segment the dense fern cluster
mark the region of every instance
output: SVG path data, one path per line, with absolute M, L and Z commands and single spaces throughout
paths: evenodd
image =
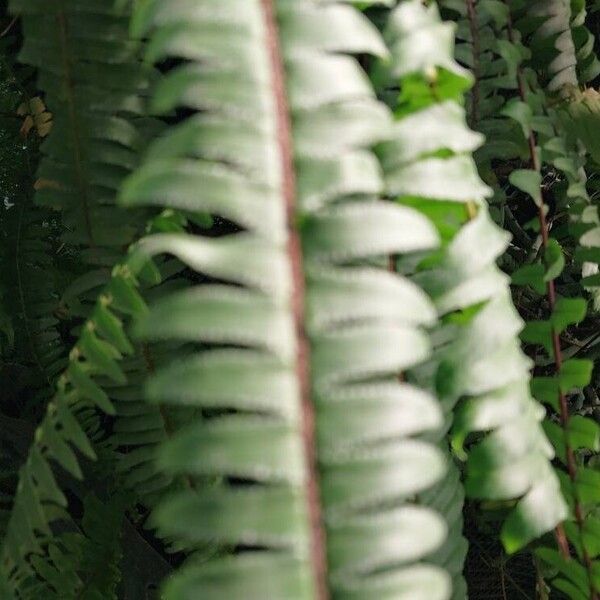
M 596 49 L 598 3 L 575 0 L 366 0 L 12 0 L 9 13 L 0 8 L 0 353 L 5 384 L 0 406 L 0 598 L 9 600 L 74 599 L 443 600 L 514 597 L 598 600 L 600 592 L 600 388 L 595 367 L 600 341 L 599 93 L 593 87 L 600 70 Z

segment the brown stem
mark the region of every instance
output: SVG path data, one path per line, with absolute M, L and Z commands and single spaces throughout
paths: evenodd
M 480 53 L 480 41 L 476 9 L 476 0 L 466 0 L 469 25 L 472 41 L 472 48 L 473 60 L 472 71 L 474 78 L 474 84 L 472 90 L 471 126 L 475 128 L 479 120 L 480 88 L 480 65 L 479 61 Z
M 559 391 L 560 422 L 563 429 L 568 474 L 572 484 L 573 492 L 575 520 L 580 534 L 582 553 L 589 580 L 590 590 L 590 600 L 597 600 L 598 596 L 595 590 L 592 573 L 592 562 L 583 542 L 584 518 L 582 507 L 576 489 L 577 467 L 574 453 L 568 436 L 569 409 L 566 396 L 563 392 Z M 538 216 L 542 240 L 542 246 L 545 251 L 548 247 L 549 241 L 549 231 L 542 191 L 542 202 L 538 210 Z M 552 328 L 551 334 L 556 373 L 560 374 L 563 362 L 559 332 Z M 541 161 L 538 153 L 535 133 L 530 131 L 528 142 L 530 154 L 531 166 L 537 172 L 541 172 Z M 570 553 L 563 526 L 560 524 L 555 531 L 559 547 L 565 559 L 570 559 Z M 527 89 L 525 79 L 520 68 L 517 68 L 517 75 L 519 94 L 523 102 L 527 102 Z M 554 280 L 547 282 L 547 296 L 552 314 L 556 305 L 556 290 Z M 508 30 L 509 40 L 514 43 L 514 34 L 511 14 L 509 9 L 508 24 Z
M 84 154 L 81 145 L 81 134 L 79 120 L 77 112 L 77 103 L 75 97 L 75 86 L 72 74 L 72 68 L 69 51 L 69 30 L 68 21 L 64 11 L 60 11 L 56 17 L 59 33 L 65 92 L 69 116 L 71 123 L 71 134 L 74 157 L 74 170 L 78 188 L 81 194 L 82 211 L 91 249 L 96 249 L 89 204 L 90 200 L 84 165 Z
M 537 557 L 534 557 L 534 561 L 536 572 L 536 586 L 537 596 L 539 600 L 549 600 L 546 585 L 541 568 L 539 560 Z
M 18 18 L 16 15 L 6 27 L 5 29 L 0 32 L 0 38 L 5 37 L 10 31 L 15 24 L 17 22 Z
M 314 405 L 311 400 L 309 365 L 309 345 L 304 327 L 304 303 L 305 287 L 301 241 L 295 224 L 296 186 L 293 150 L 292 128 L 285 84 L 285 73 L 283 59 L 279 43 L 278 27 L 274 7 L 273 0 L 261 0 L 265 22 L 268 48 L 271 64 L 273 94 L 276 106 L 277 134 L 283 179 L 282 189 L 286 206 L 288 230 L 288 253 L 291 265 L 293 282 L 292 305 L 296 327 L 297 347 L 296 369 L 301 391 L 303 426 L 303 440 L 308 472 L 307 485 L 308 507 L 311 530 L 311 558 L 318 600 L 328 600 L 329 594 L 327 579 L 326 535 L 323 524 L 321 503 L 319 491 L 319 477 L 316 446 L 316 422 Z

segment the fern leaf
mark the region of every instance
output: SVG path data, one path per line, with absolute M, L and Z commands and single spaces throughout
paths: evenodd
M 449 582 L 442 569 L 416 564 L 444 541 L 446 526 L 434 511 L 411 504 L 411 498 L 444 476 L 445 460 L 433 445 L 415 438 L 442 425 L 438 406 L 430 395 L 394 379 L 395 374 L 427 358 L 430 345 L 421 329 L 435 317 L 429 300 L 417 287 L 380 265 L 378 257 L 435 248 L 439 238 L 429 222 L 415 211 L 378 200 L 384 180 L 370 147 L 386 137 L 390 113 L 377 101 L 363 72 L 349 55 L 358 52 L 388 54 L 376 30 L 351 7 L 313 2 L 225 1 L 216 10 L 206 2 L 145 2 L 134 17 L 134 29 L 140 36 L 153 29 L 149 57 L 185 59 L 158 88 L 153 103 L 163 111 L 182 106 L 197 112 L 151 146 L 145 164 L 126 182 L 121 198 L 126 205 L 161 205 L 189 211 L 215 211 L 245 231 L 214 239 L 192 235 L 150 237 L 139 244 L 141 254 L 169 253 L 186 262 L 193 270 L 221 281 L 173 294 L 154 304 L 137 332 L 146 339 L 200 343 L 193 355 L 159 370 L 146 386 L 149 402 L 196 408 L 197 418 L 161 447 L 158 463 L 166 475 L 188 475 L 190 487 L 157 506 L 153 519 L 162 532 L 190 550 L 214 540 L 225 555 L 203 564 L 193 560 L 165 584 L 165 597 L 311 597 L 315 584 L 319 594 L 416 598 L 418 584 L 428 577 L 428 598 L 447 598 Z M 298 349 L 310 350 L 310 401 L 298 393 L 305 386 Z M 301 236 L 302 258 L 285 244 Z M 344 176 L 357 163 L 366 167 L 355 179 Z M 310 415 L 314 412 L 316 440 L 310 434 Z M 306 484 L 320 488 L 307 499 Z M 202 31 L 204 44 L 194 43 Z
M 433 159 L 443 164 L 439 172 L 460 161 L 471 173 L 456 187 L 419 166 L 433 162 L 428 153 L 409 155 L 402 161 L 392 157 L 383 163 L 391 165 L 386 174 L 389 192 L 398 196 L 399 202 L 412 202 L 411 196 L 417 194 L 428 201 L 423 208 L 443 230 L 448 231 L 444 203 L 463 202 L 462 224 L 458 222 L 440 254 L 417 270 L 413 278 L 432 298 L 445 324 L 441 329 L 445 343 L 437 352 L 439 373 L 437 387 L 447 412 L 462 398 L 455 412 L 454 435 L 460 441 L 473 432 L 488 432 L 471 450 L 467 465 L 466 492 L 473 497 L 497 500 L 520 499 L 504 526 L 502 536 L 507 551 L 514 552 L 533 539 L 551 529 L 564 518 L 566 511 L 550 461 L 554 454 L 540 425 L 543 411 L 529 395 L 529 362 L 521 352 L 517 335 L 523 326 L 512 304 L 507 279 L 494 264 L 507 245 L 507 237 L 491 222 L 485 201 L 492 191 L 481 183 L 469 154 L 474 149 L 473 141 L 463 134 L 467 142 L 446 157 Z M 440 27 L 437 8 L 424 9 L 418 1 L 402 5 L 392 17 L 388 35 L 398 38 L 393 48 L 422 48 L 416 41 L 422 28 L 424 40 Z M 454 52 L 450 46 L 436 71 L 418 49 L 410 63 L 415 71 L 406 69 L 401 53 L 395 54 L 392 70 L 405 77 L 419 76 L 430 105 L 439 104 L 442 93 L 436 89 L 446 83 L 441 74 L 445 68 L 455 76 L 461 71 L 450 66 Z M 410 129 L 397 128 L 398 141 L 382 150 L 387 153 L 399 146 L 421 147 L 422 143 L 413 144 L 411 139 L 428 136 L 431 144 L 436 137 L 416 126 Z M 415 193 L 398 181 L 406 170 L 416 175 L 411 181 Z M 450 151 L 442 133 L 444 120 L 440 113 L 438 148 Z M 412 113 L 414 121 L 431 110 L 427 105 Z M 473 181 L 464 196 L 462 187 Z M 441 203 L 437 211 L 432 200 Z M 410 46 L 404 38 L 414 40 Z

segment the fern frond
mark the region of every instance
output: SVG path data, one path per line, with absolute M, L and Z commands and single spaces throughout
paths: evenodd
M 443 343 L 435 355 L 442 378 L 437 383 L 442 403 L 448 413 L 454 409 L 453 437 L 460 447 L 468 434 L 486 432 L 468 453 L 466 491 L 472 497 L 491 500 L 519 500 L 504 525 L 502 536 L 507 551 L 513 552 L 552 528 L 565 517 L 566 509 L 559 492 L 559 484 L 550 464 L 553 453 L 540 424 L 544 412 L 529 394 L 529 362 L 521 352 L 518 337 L 522 324 L 512 304 L 507 277 L 500 272 L 495 263 L 508 244 L 507 236 L 492 223 L 485 200 L 492 192 L 480 180 L 470 154 L 481 142 L 480 138 L 466 132 L 450 142 L 443 132 L 446 118 L 449 128 L 457 126 L 452 111 L 442 111 L 441 98 L 453 97 L 459 101 L 453 78 L 466 76 L 453 64 L 453 48 L 448 44 L 443 57 L 425 58 L 416 50 L 413 60 L 404 60 L 401 52 L 396 53 L 393 72 L 402 78 L 418 77 L 421 104 L 407 120 L 412 119 L 414 126 L 405 128 L 401 118 L 397 127 L 398 141 L 383 150 L 389 155 L 386 177 L 389 193 L 398 196 L 398 201 L 419 207 L 437 223 L 446 240 L 442 251 L 416 268 L 413 278 L 433 299 L 444 324 L 438 334 Z M 389 33 L 397 37 L 396 48 L 422 48 L 417 38 L 432 39 L 441 26 L 436 7 L 425 10 L 418 1 L 402 5 L 392 19 Z M 461 185 L 449 185 L 445 174 L 458 165 L 462 168 Z M 419 116 L 425 122 L 431 110 L 436 110 L 436 130 L 418 128 Z M 444 157 L 430 157 L 434 140 Z M 427 137 L 426 153 L 413 139 Z M 400 96 L 399 111 L 403 114 L 406 109 Z M 406 172 L 412 175 L 409 185 L 404 184 Z M 397 148 L 406 150 L 398 155 Z
M 123 316 L 135 317 L 145 310 L 145 306 L 136 289 L 136 283 L 127 267 L 123 265 L 116 269 L 104 294 L 100 297 L 89 321 L 85 324 L 77 344 L 71 354 L 67 371 L 60 377 L 56 394 L 48 406 L 47 413 L 35 433 L 34 440 L 27 459 L 20 471 L 17 491 L 0 552 L 2 571 L 13 591 L 23 598 L 35 598 L 47 574 L 45 566 L 52 538 L 51 526 L 58 521 L 70 520 L 66 510 L 67 500 L 57 481 L 58 467 L 76 479 L 82 478 L 80 454 L 93 460 L 96 455 L 89 439 L 80 425 L 91 405 L 112 415 L 114 409 L 107 396 L 95 379 L 107 377 L 122 384 L 124 375 L 117 362 L 123 357 L 118 349 L 123 335 Z M 111 313 L 112 329 L 101 326 L 107 310 Z M 63 564 L 61 570 L 64 577 L 74 576 Z
M 445 535 L 444 521 L 433 511 L 416 505 L 410 500 L 443 476 L 446 462 L 433 445 L 415 437 L 441 426 L 440 411 L 431 396 L 393 377 L 429 356 L 428 340 L 420 329 L 434 317 L 429 300 L 414 285 L 387 270 L 382 257 L 434 248 L 439 238 L 427 220 L 413 210 L 377 200 L 383 189 L 380 169 L 370 147 L 385 138 L 390 115 L 375 98 L 367 78 L 349 54 L 364 51 L 382 56 L 387 52 L 377 32 L 352 8 L 336 4 L 227 0 L 216 10 L 206 2 L 145 2 L 133 20 L 138 34 L 156 28 L 149 46 L 152 58 L 174 57 L 186 60 L 158 86 L 154 106 L 167 111 L 181 106 L 198 112 L 151 146 L 146 163 L 126 183 L 122 199 L 126 205 L 164 205 L 187 211 L 214 211 L 244 230 L 215 240 L 200 236 L 154 236 L 140 243 L 142 253 L 171 253 L 201 274 L 222 282 L 175 293 L 156 303 L 136 331 L 145 339 L 191 344 L 195 354 L 159 371 L 146 387 L 149 401 L 196 408 L 196 420 L 161 447 L 159 464 L 166 474 L 187 476 L 191 487 L 158 506 L 153 517 L 158 527 L 193 553 L 188 564 L 165 585 L 165 597 L 311 597 L 315 578 L 319 595 L 448 598 L 449 582 L 443 570 L 418 562 L 438 547 Z M 311 400 L 300 402 L 299 391 L 306 382 L 297 372 L 299 348 L 310 349 Z M 203 564 L 194 561 L 193 549 L 215 540 L 225 555 Z M 297 248 L 286 245 L 301 234 L 304 275 Z M 306 499 L 305 485 L 320 487 L 320 495 Z M 351 179 L 345 176 L 354 165 L 364 167 Z M 312 439 L 310 421 L 314 412 L 317 439 Z M 318 473 L 311 463 L 316 441 Z M 328 574 L 322 571 L 325 539 Z M 323 514 L 325 533 L 320 531 L 319 510 Z M 303 301 L 305 314 L 296 312 Z
M 585 157 L 575 141 L 565 134 L 561 117 L 563 107 L 555 106 L 548 95 L 536 89 L 537 75 L 531 68 L 536 65 L 535 59 L 527 61 L 509 13 L 506 18 L 487 24 L 483 15 L 484 25 L 506 37 L 498 47 L 503 56 L 513 56 L 513 60 L 500 78 L 500 88 L 517 89 L 518 97 L 508 101 L 497 95 L 499 113 L 513 122 L 513 129 L 521 130 L 522 139 L 529 147 L 526 157 L 530 168 L 512 171 L 508 179 L 525 197 L 525 201 L 536 205 L 540 234 L 539 243 L 544 255 L 539 264 L 524 264 L 513 273 L 515 284 L 529 285 L 539 294 L 547 293 L 550 315 L 547 319 L 530 321 L 521 335 L 525 343 L 543 345 L 552 366 L 543 375 L 532 378 L 532 390 L 538 399 L 548 404 L 557 416 L 544 419 L 543 426 L 556 451 L 557 462 L 566 465 L 573 483 L 566 483 L 566 473 L 557 470 L 563 492 L 570 509 L 565 522 L 556 528 L 560 553 L 553 549 L 539 549 L 538 554 L 546 564 L 562 564 L 570 554 L 567 538 L 572 544 L 585 567 L 581 567 L 572 561 L 573 567 L 564 571 L 565 577 L 572 579 L 580 569 L 592 571 L 591 557 L 581 539 L 584 518 L 579 498 L 577 470 L 584 467 L 576 459 L 572 445 L 581 443 L 577 434 L 572 435 L 567 397 L 573 384 L 588 385 L 585 361 L 564 361 L 563 331 L 585 319 L 586 303 L 584 299 L 571 297 L 574 292 L 561 281 L 583 267 L 567 259 L 569 246 L 575 247 L 578 260 L 593 256 L 593 250 L 578 247 L 584 238 L 593 241 L 596 211 L 586 190 Z M 518 242 L 528 253 L 534 241 L 522 232 Z M 553 172 L 565 181 L 548 185 L 542 174 Z M 513 210 L 522 210 L 499 189 L 495 196 L 503 203 L 512 202 Z M 587 596 L 594 597 L 591 574 L 584 576 Z M 497 146 L 491 145 L 481 158 L 498 158 Z M 575 379 L 564 385 L 565 375 L 572 369 L 580 374 Z M 497 180 L 491 168 L 484 170 L 492 183 L 502 183 L 502 175 Z M 485 74 L 493 69 L 491 61 L 482 58 L 482 70 Z M 541 29 L 536 35 L 540 38 L 547 35 L 549 44 L 554 42 L 555 36 Z M 543 204 L 551 199 L 556 206 L 553 217 Z M 570 232 L 559 224 L 562 219 L 571 221 Z M 586 420 L 583 426 L 593 432 L 598 426 Z M 553 584 L 562 589 L 562 581 L 551 578 Z M 496 138 L 501 138 L 501 130 L 510 131 L 508 125 L 499 129 Z M 494 93 L 491 86 L 485 90 L 490 95 Z M 596 265 L 583 265 L 584 271 Z M 498 123 L 505 122 L 495 117 Z
M 20 56 L 21 61 L 38 68 L 40 89 L 44 92 L 47 106 L 54 115 L 52 131 L 42 146 L 43 159 L 38 172 L 36 203 L 60 211 L 65 232 L 62 241 L 77 250 L 83 262 L 99 267 L 111 267 L 122 257 L 123 251 L 142 231 L 145 219 L 137 214 L 122 215 L 114 209 L 114 198 L 121 181 L 136 164 L 136 155 L 144 143 L 141 118 L 145 115 L 144 97 L 154 74 L 139 62 L 139 43 L 131 40 L 127 33 L 129 10 L 123 3 L 112 0 L 90 3 L 77 0 L 59 0 L 50 3 L 37 0 L 14 0 L 9 4 L 13 13 L 21 15 L 25 40 Z
M 571 28 L 571 0 L 535 0 L 527 10 L 527 17 L 531 19 L 532 43 L 532 50 L 537 60 L 541 62 L 548 74 L 548 90 L 555 92 L 570 86 L 576 88 L 578 84 L 577 71 L 577 56 Z

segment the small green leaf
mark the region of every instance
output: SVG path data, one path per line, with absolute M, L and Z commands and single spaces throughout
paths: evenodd
M 554 579 L 552 582 L 552 587 L 560 591 L 565 593 L 570 600 L 588 600 L 590 596 L 586 593 L 583 593 L 576 585 L 565 579 Z
M 539 482 L 534 485 L 511 513 L 505 522 L 501 532 L 501 539 L 507 553 L 511 554 L 519 550 L 532 541 L 553 528 L 559 523 L 566 518 L 567 512 L 566 506 L 561 496 L 556 480 L 547 479 Z
M 76 456 L 70 446 L 59 432 L 54 428 L 54 424 L 49 421 L 45 421 L 35 434 L 39 436 L 39 442 L 47 447 L 50 456 L 77 479 L 82 480 L 83 476 L 81 469 Z
M 600 274 L 596 274 L 594 275 L 588 276 L 584 278 L 581 280 L 581 284 L 585 287 L 587 287 L 600 286 Z
M 44 500 L 49 500 L 63 507 L 67 507 L 67 500 L 61 490 L 58 486 L 51 468 L 47 461 L 43 456 L 37 446 L 33 445 L 29 455 L 28 462 L 37 482 L 40 492 Z
M 69 441 L 83 453 L 87 457 L 91 460 L 96 460 L 96 454 L 89 439 L 76 418 L 72 413 L 67 398 L 64 402 L 60 396 L 56 404 L 56 416 L 57 422 L 61 425 L 65 438 Z
M 551 318 L 551 321 L 558 334 L 564 331 L 568 326 L 580 323 L 585 318 L 587 311 L 587 302 L 581 298 L 566 299 L 568 298 L 561 298 L 557 300 L 555 308 Z
M 538 263 L 531 265 L 526 265 L 516 270 L 512 275 L 512 282 L 514 285 L 523 286 L 527 285 L 531 286 L 534 290 L 540 294 L 544 294 L 546 290 L 546 285 L 544 279 L 544 269 L 542 265 Z
M 70 378 L 73 385 L 81 396 L 91 401 L 106 413 L 112 415 L 116 414 L 115 408 L 106 394 L 84 371 L 78 362 L 72 361 L 69 367 L 68 372 Z
M 521 169 L 512 172 L 509 177 L 510 183 L 517 188 L 526 193 L 532 198 L 537 206 L 542 206 L 543 200 L 541 191 L 542 179 L 541 175 L 538 171 Z
M 94 371 L 108 376 L 117 383 L 124 384 L 127 378 L 115 360 L 121 357 L 117 350 L 109 343 L 99 339 L 91 330 L 86 327 L 83 330 L 79 340 L 78 347 L 89 362 Z
M 502 109 L 501 114 L 506 116 L 516 121 L 521 127 L 524 136 L 527 140 L 531 132 L 531 123 L 533 115 L 532 111 L 529 105 L 520 100 L 514 99 L 507 103 L 505 107 Z
M 559 376 L 561 392 L 566 393 L 575 388 L 582 388 L 586 386 L 590 383 L 593 366 L 593 362 L 585 359 L 571 359 L 563 363 Z
M 558 242 L 554 239 L 550 239 L 544 255 L 544 259 L 546 270 L 544 280 L 548 282 L 553 280 L 560 276 L 565 266 L 565 260 L 562 248 Z
M 600 518 L 591 515 L 587 515 L 583 527 L 583 543 L 591 558 L 596 558 L 600 553 Z M 573 545 L 577 547 L 579 554 L 582 555 L 580 543 L 581 537 L 578 525 L 572 521 L 567 521 L 564 525 L 569 540 Z
M 559 392 L 559 383 L 557 378 L 551 377 L 534 377 L 531 382 L 531 391 L 533 396 L 539 401 L 548 404 L 553 407 L 555 411 L 559 410 L 558 402 Z
M 120 276 L 113 276 L 109 286 L 111 296 L 116 309 L 126 314 L 136 317 L 143 315 L 147 312 L 147 307 L 136 288 L 126 279 Z
M 575 415 L 569 419 L 568 428 L 569 440 L 573 449 L 585 448 L 596 452 L 600 452 L 600 425 L 591 419 L 579 415 Z
M 112 344 L 121 352 L 125 354 L 132 354 L 134 350 L 124 331 L 123 324 L 109 309 L 100 303 L 96 308 L 94 314 L 93 321 L 98 331 L 106 340 Z
M 137 275 L 141 281 L 146 283 L 152 286 L 160 284 L 162 280 L 162 277 L 159 269 L 153 260 L 148 260 L 141 268 L 137 273 Z
M 512 81 L 516 81 L 517 74 L 519 66 L 523 59 L 523 57 L 517 46 L 508 40 L 501 39 L 496 41 L 498 52 L 504 60 L 508 72 L 508 76 Z M 507 9 L 507 6 L 500 2 L 497 3 L 502 7 L 502 10 Z M 498 13 L 495 17 L 496 21 L 499 18 L 501 13 Z M 519 121 L 522 127 L 524 125 Z M 525 129 L 523 127 L 523 132 L 525 133 Z
M 531 344 L 538 344 L 544 347 L 546 351 L 550 354 L 552 353 L 553 342 L 552 335 L 552 325 L 550 321 L 531 321 L 526 323 L 525 327 L 521 333 L 521 339 L 525 342 Z
M 583 503 L 597 505 L 600 501 L 600 472 L 594 470 L 590 468 L 578 468 L 575 484 L 579 498 Z

